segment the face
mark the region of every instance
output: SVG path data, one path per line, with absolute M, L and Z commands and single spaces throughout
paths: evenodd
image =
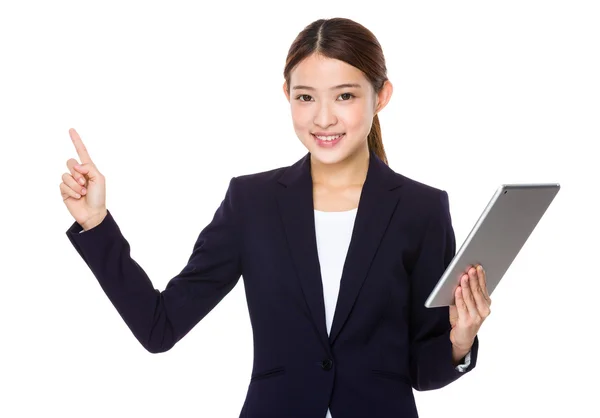
M 313 54 L 298 64 L 290 75 L 290 91 L 288 95 L 286 82 L 283 87 L 287 98 L 290 103 L 294 129 L 298 137 L 311 154 L 313 159 L 325 164 L 332 164 L 342 162 L 358 155 L 368 154 L 367 138 L 371 128 L 374 115 L 388 103 L 392 90 L 391 83 L 387 80 L 379 95 L 374 91 L 370 83 L 360 70 L 342 61 Z

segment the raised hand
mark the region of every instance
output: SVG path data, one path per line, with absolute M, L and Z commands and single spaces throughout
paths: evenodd
M 72 158 L 67 161 L 67 166 L 70 172 L 62 174 L 62 181 L 60 185 L 61 194 L 64 202 L 73 218 L 86 230 L 90 229 L 102 222 L 107 213 L 106 204 L 105 177 L 100 173 L 91 159 L 80 137 L 74 128 L 70 128 L 69 133 L 78 155 L 81 163 Z

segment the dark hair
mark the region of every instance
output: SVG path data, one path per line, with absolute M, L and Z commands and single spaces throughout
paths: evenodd
M 360 24 L 350 19 L 339 18 L 320 19 L 313 22 L 304 28 L 298 35 L 292 44 L 289 50 L 284 70 L 284 74 L 289 95 L 291 72 L 297 64 L 314 53 L 320 54 L 325 57 L 343 61 L 362 71 L 370 82 L 375 92 L 379 92 L 387 79 L 387 71 L 381 46 L 373 33 Z M 383 144 L 379 120 L 376 113 L 367 140 L 369 148 L 381 159 L 388 164 Z

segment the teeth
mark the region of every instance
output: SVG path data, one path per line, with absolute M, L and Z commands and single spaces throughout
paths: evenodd
M 338 138 L 342 136 L 343 135 L 329 136 L 319 136 L 315 135 L 318 139 L 326 141 L 331 141 Z

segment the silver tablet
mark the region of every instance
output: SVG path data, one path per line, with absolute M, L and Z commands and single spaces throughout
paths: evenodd
M 454 303 L 454 293 L 460 282 L 460 278 L 471 266 L 482 265 L 485 271 L 488 293 L 491 295 L 560 189 L 560 185 L 556 183 L 546 183 L 544 184 L 504 184 L 499 187 L 426 301 L 425 306 L 429 308 L 448 306 Z

